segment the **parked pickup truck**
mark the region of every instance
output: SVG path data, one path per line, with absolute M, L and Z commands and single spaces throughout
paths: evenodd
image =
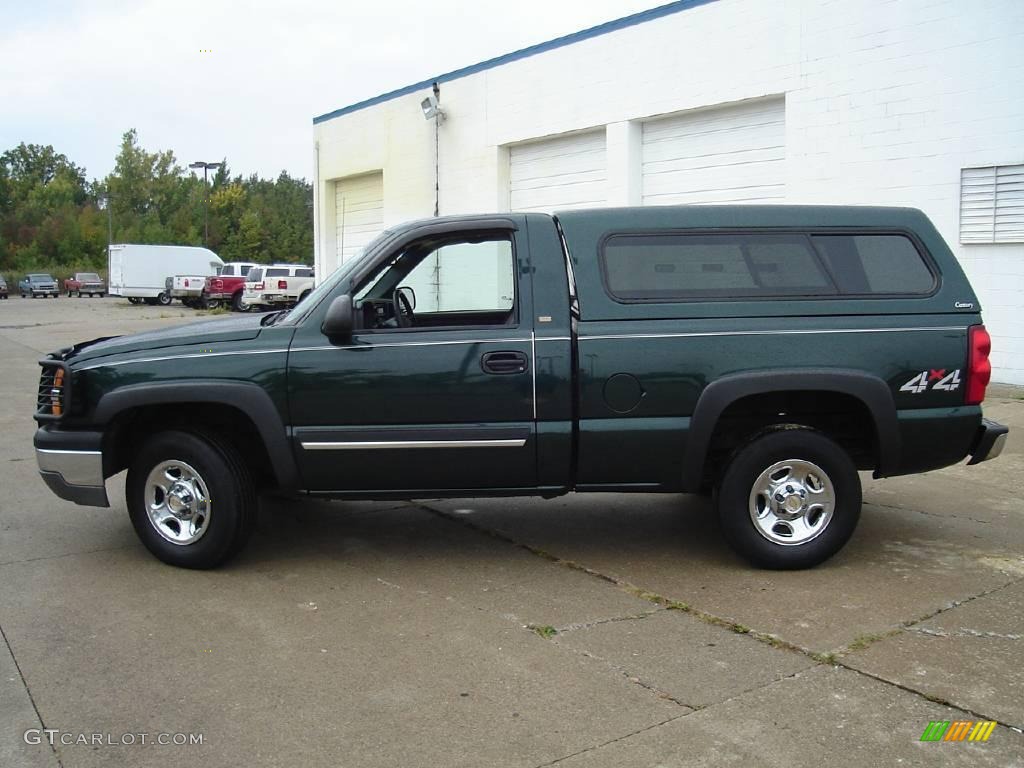
M 207 277 L 202 302 L 205 308 L 214 308 L 224 303 L 229 303 L 232 309 L 240 312 L 243 308 L 242 301 L 246 278 L 250 270 L 257 265 L 250 263 L 231 262 L 224 265 L 215 276 Z
M 314 270 L 310 267 L 293 264 L 256 265 L 249 273 L 245 281 L 244 292 L 241 301 L 243 308 L 248 309 L 258 308 L 289 307 L 294 306 L 311 292 L 314 286 Z
M 167 277 L 165 281 L 165 291 L 172 299 L 178 299 L 186 306 L 195 308 L 200 305 L 207 278 L 207 275 L 176 275 Z
M 855 530 L 861 507 L 860 469 L 881 477 L 928 471 L 969 458 L 972 465 L 1000 454 L 1008 429 L 983 417 L 981 405 L 990 375 L 990 345 L 976 297 L 949 248 L 924 214 L 912 209 L 779 206 L 657 207 L 436 218 L 388 229 L 292 310 L 80 343 L 43 359 L 34 440 L 41 477 L 57 496 L 85 505 L 108 506 L 105 479 L 127 468 L 126 506 L 139 537 L 156 557 L 181 567 L 212 568 L 237 552 L 253 527 L 258 492 L 350 499 L 539 495 L 547 498 L 572 491 L 713 493 L 723 535 L 751 562 L 768 568 L 803 568 L 836 554 Z
M 30 297 L 35 298 L 40 296 L 44 298 L 49 297 L 58 298 L 59 292 L 56 278 L 46 273 L 34 273 L 27 275 L 19 281 L 19 292 L 22 298 Z
M 106 284 L 102 278 L 96 273 L 76 273 L 73 277 L 63 280 L 63 288 L 68 297 L 75 295 L 79 297 L 86 295 L 90 297 L 95 296 L 104 296 L 106 292 Z

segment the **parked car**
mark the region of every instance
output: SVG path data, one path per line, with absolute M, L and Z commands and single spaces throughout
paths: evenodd
M 206 248 L 186 246 L 149 245 L 135 244 L 118 244 L 109 246 L 109 291 L 111 295 L 128 298 L 130 302 L 169 305 L 172 299 L 166 288 L 167 275 L 182 274 L 212 275 L 224 263 L 217 255 Z
M 203 275 L 176 275 L 167 277 L 165 281 L 165 291 L 172 299 L 179 299 L 186 307 L 199 308 L 207 276 Z
M 8 299 L 8 286 L 4 277 L 0 274 L 0 299 Z
M 29 296 L 35 298 L 39 296 L 57 298 L 59 294 L 56 280 L 53 276 L 43 273 L 33 273 L 25 276 L 19 283 L 19 291 L 23 299 Z
M 257 308 L 261 309 L 294 305 L 311 292 L 314 286 L 314 270 L 309 266 L 290 264 L 275 264 L 266 266 L 258 265 L 252 268 L 246 277 L 244 291 L 241 301 L 243 309 Z
M 977 298 L 952 252 L 924 213 L 898 208 L 739 205 L 624 208 L 437 218 L 390 228 L 325 280 L 297 309 L 76 344 L 43 359 L 34 443 L 41 476 L 55 494 L 80 504 L 108 506 L 105 479 L 127 468 L 126 505 L 138 537 L 157 558 L 182 567 L 212 568 L 240 550 L 254 524 L 258 492 L 347 499 L 530 495 L 550 497 L 572 491 L 712 493 L 723 533 L 738 553 L 760 567 L 801 568 L 818 564 L 841 549 L 857 526 L 861 505 L 860 469 L 884 478 L 995 458 L 1004 447 L 1008 428 L 982 417 L 991 348 Z M 964 484 L 963 504 L 974 503 L 970 484 Z
M 90 297 L 94 296 L 98 296 L 102 297 L 106 292 L 106 283 L 97 273 L 89 272 L 78 272 L 72 277 L 64 280 L 64 290 L 69 298 L 74 295 L 79 297 L 86 295 Z
M 215 276 L 207 278 L 202 299 L 202 303 L 205 308 L 214 308 L 223 303 L 228 303 L 236 311 L 243 310 L 242 301 L 245 285 L 246 277 L 255 264 L 242 262 L 232 262 L 223 265 Z

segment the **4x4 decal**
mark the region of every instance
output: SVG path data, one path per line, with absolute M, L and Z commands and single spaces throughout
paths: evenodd
M 930 369 L 916 375 L 900 387 L 899 391 L 919 394 L 929 389 L 944 391 L 953 391 L 959 388 L 960 383 L 960 368 L 947 374 L 947 369 Z M 932 385 L 932 381 L 937 382 Z

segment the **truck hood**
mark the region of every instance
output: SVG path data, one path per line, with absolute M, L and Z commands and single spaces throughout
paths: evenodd
M 110 337 L 103 337 L 79 343 L 66 350 L 62 350 L 60 355 L 64 360 L 74 363 L 112 355 L 186 345 L 248 340 L 257 337 L 261 330 L 262 313 L 244 317 L 197 322 L 138 334 Z

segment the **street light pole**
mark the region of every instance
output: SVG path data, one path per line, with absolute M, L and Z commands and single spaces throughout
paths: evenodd
M 112 222 L 111 199 L 108 192 L 104 197 L 105 206 L 108 214 L 108 256 L 111 244 L 112 246 Z
M 211 163 L 211 162 L 198 161 L 190 164 L 188 168 L 197 169 L 202 168 L 204 172 L 204 195 L 203 199 L 204 205 L 204 246 L 208 241 L 208 204 L 209 190 L 207 172 L 211 169 L 217 169 L 221 166 L 220 162 Z

